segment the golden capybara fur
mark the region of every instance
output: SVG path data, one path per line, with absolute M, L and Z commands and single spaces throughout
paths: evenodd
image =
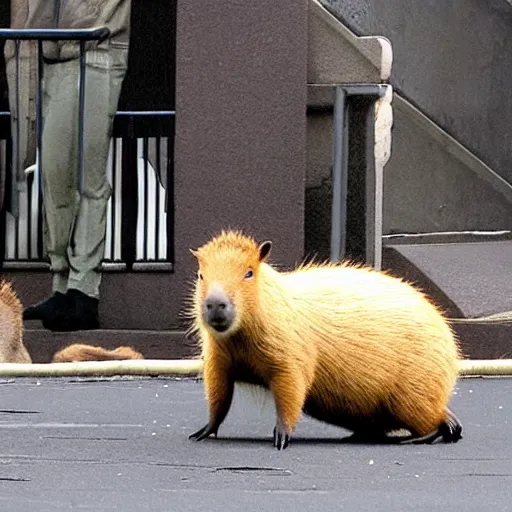
M 1 280 L 0 285 L 0 363 L 32 363 L 31 358 L 23 342 L 22 304 L 9 283 Z
M 353 431 L 355 439 L 386 439 L 386 433 L 406 428 L 411 434 L 400 442 L 432 442 L 440 437 L 446 442 L 454 442 L 461 438 L 461 424 L 447 406 L 458 375 L 458 348 L 452 332 L 443 315 L 422 293 L 406 282 L 366 266 L 348 264 L 307 264 L 288 272 L 279 272 L 266 262 L 271 248 L 271 242 L 258 243 L 240 232 L 224 231 L 193 253 L 197 259 L 199 269 L 192 300 L 191 314 L 202 345 L 205 390 L 209 408 L 209 423 L 189 437 L 199 440 L 217 432 L 230 407 L 235 381 L 266 387 L 274 395 L 277 417 L 273 443 L 279 450 L 286 447 L 302 412 L 315 418 Z
M 112 350 L 108 350 L 99 346 L 93 346 L 85 344 L 75 343 L 66 347 L 54 354 L 52 361 L 53 363 L 62 362 L 100 361 L 119 360 L 144 359 L 143 355 L 135 350 L 131 347 L 123 346 L 118 347 Z

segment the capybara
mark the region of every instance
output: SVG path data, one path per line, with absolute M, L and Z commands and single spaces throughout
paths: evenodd
M 93 346 L 85 344 L 75 343 L 66 347 L 54 354 L 52 361 L 53 363 L 62 362 L 100 361 L 119 360 L 144 359 L 143 355 L 132 348 L 133 347 L 122 346 L 112 350 L 108 350 L 99 346 Z
M 22 306 L 20 301 L 9 282 L 3 280 L 0 284 L 0 362 L 5 363 L 23 363 L 28 364 L 32 363 L 31 358 L 23 342 L 23 333 Z
M 441 438 L 445 442 L 457 442 L 461 437 L 462 425 L 447 406 L 458 375 L 459 352 L 456 339 L 442 313 L 422 292 L 405 281 L 365 265 L 347 262 L 304 264 L 292 271 L 279 271 L 267 262 L 272 242 L 256 243 L 254 239 L 238 231 L 223 231 L 193 253 L 197 259 L 199 268 L 191 306 L 194 328 L 201 340 L 205 391 L 209 409 L 209 423 L 189 437 L 198 441 L 216 433 L 229 411 L 236 382 L 264 386 L 274 397 L 277 417 L 274 432 L 274 446 L 280 449 L 286 448 L 302 412 L 314 418 L 352 431 L 354 440 L 389 440 L 391 432 L 405 429 L 410 433 L 396 441 L 402 443 L 430 443 Z

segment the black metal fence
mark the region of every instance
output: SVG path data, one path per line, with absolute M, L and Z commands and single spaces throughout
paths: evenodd
M 107 174 L 112 187 L 112 195 L 108 203 L 106 245 L 103 266 L 108 271 L 172 271 L 174 259 L 174 157 L 175 111 L 119 111 L 115 118 L 107 170 Z M 0 265 L 5 269 L 45 268 L 49 265 L 44 255 L 42 212 L 41 168 L 42 120 L 42 80 L 44 76 L 42 53 L 42 40 L 80 40 L 80 114 L 79 145 L 80 169 L 77 186 L 80 190 L 83 180 L 84 167 L 83 156 L 83 134 L 85 59 L 85 40 L 106 38 L 105 29 L 83 30 L 19 30 L 1 29 L 0 39 L 15 39 L 17 56 L 19 51 L 19 42 L 23 40 L 37 41 L 38 75 L 36 102 L 36 122 L 38 157 L 39 161 L 27 174 L 24 186 L 16 190 L 14 172 L 20 173 L 16 146 L 13 142 L 10 112 L 0 112 L 0 175 L 7 179 L 2 188 L 16 198 L 16 205 L 5 201 L 0 217 Z
M 115 119 L 107 172 L 112 188 L 112 194 L 108 204 L 105 258 L 103 263 L 105 271 L 171 271 L 174 260 L 174 157 L 175 111 L 155 112 L 118 112 Z M 34 269 L 48 267 L 41 242 L 42 234 L 42 198 L 40 191 L 39 169 L 35 168 L 27 177 L 27 187 L 19 192 L 17 217 L 4 210 L 2 216 L 5 236 L 0 256 L 5 269 Z M 0 166 L 7 179 L 5 190 L 10 190 L 12 156 L 12 143 L 10 117 L 9 112 L 0 112 Z

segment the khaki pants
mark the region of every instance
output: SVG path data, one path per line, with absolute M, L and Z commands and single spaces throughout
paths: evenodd
M 110 50 L 104 49 L 91 50 L 86 52 L 86 81 L 84 129 L 85 169 L 85 186 L 82 194 L 78 194 L 77 179 L 79 166 L 78 139 L 79 100 L 78 93 L 79 61 L 75 60 L 46 64 L 44 69 L 43 136 L 42 164 L 45 243 L 53 274 L 53 291 L 65 293 L 68 288 L 77 289 L 90 296 L 98 298 L 101 279 L 100 264 L 104 255 L 107 205 L 112 190 L 107 178 L 108 153 L 113 122 L 124 77 L 127 69 L 128 51 L 126 46 L 115 47 L 111 45 Z

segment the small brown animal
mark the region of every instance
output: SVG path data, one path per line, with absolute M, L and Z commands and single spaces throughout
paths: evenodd
M 29 364 L 33 362 L 23 342 L 22 304 L 13 289 L 10 283 L 3 281 L 0 284 L 0 362 L 5 363 L 22 363 Z
M 302 412 L 314 418 L 352 431 L 354 440 L 379 440 L 390 442 L 389 432 L 406 429 L 411 434 L 394 442 L 430 443 L 440 438 L 445 442 L 457 442 L 461 437 L 462 425 L 447 406 L 458 375 L 458 347 L 451 330 L 441 313 L 422 293 L 406 282 L 366 266 L 347 263 L 302 265 L 290 272 L 279 272 L 266 262 L 271 249 L 271 241 L 260 244 L 239 232 L 224 231 L 193 253 L 198 260 L 199 268 L 190 312 L 201 341 L 205 390 L 209 408 L 209 422 L 189 437 L 199 441 L 217 432 L 229 411 L 236 382 L 258 385 L 270 390 L 274 397 L 277 416 L 273 443 L 279 449 L 286 448 Z
M 107 350 L 102 347 L 76 343 L 78 344 L 72 344 L 59 351 L 53 357 L 52 362 L 69 362 L 92 361 L 124 360 L 139 359 L 144 359 L 143 355 L 135 350 L 131 347 L 123 346 L 117 348 L 113 350 Z

